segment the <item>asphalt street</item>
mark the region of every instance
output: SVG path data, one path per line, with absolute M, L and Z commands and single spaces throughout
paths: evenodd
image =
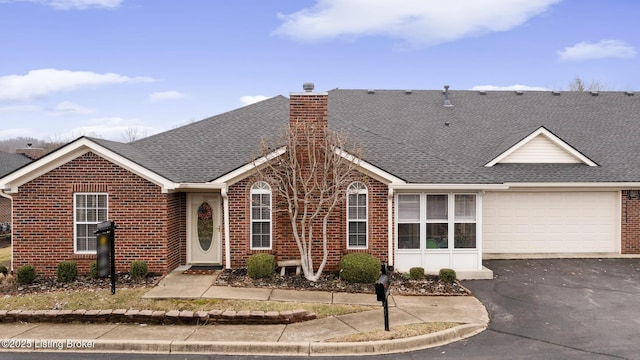
M 449 345 L 420 351 L 367 357 L 367 359 L 391 360 L 448 359 L 640 359 L 640 259 L 549 259 L 543 260 L 495 260 L 484 262 L 486 266 L 494 271 L 495 279 L 468 281 L 463 282 L 486 306 L 491 318 L 489 329 L 479 335 Z M 267 357 L 243 356 L 193 355 L 91 354 L 92 359 L 260 359 Z M 60 353 L 4 353 L 2 359 L 85 359 L 88 354 Z M 317 359 L 335 359 L 335 357 L 320 357 Z

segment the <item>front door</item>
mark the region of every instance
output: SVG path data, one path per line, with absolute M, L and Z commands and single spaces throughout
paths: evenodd
M 189 194 L 188 223 L 188 264 L 221 264 L 221 202 L 219 194 Z

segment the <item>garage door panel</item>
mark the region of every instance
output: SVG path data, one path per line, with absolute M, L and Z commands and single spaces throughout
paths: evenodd
M 618 192 L 519 192 L 515 193 L 487 192 L 483 197 L 483 244 L 484 252 L 491 253 L 576 252 L 614 252 L 618 249 L 616 245 L 618 226 Z

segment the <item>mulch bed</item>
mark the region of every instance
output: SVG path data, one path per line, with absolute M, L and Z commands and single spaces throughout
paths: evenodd
M 19 284 L 14 280 L 10 282 L 5 281 L 0 283 L 0 295 L 21 295 L 37 293 L 48 293 L 62 291 L 89 290 L 111 290 L 111 280 L 108 278 L 103 278 L 93 279 L 88 276 L 78 276 L 75 281 L 67 282 L 58 282 L 55 277 L 37 277 L 32 284 Z M 142 288 L 155 286 L 162 277 L 156 274 L 150 274 L 143 278 L 131 278 L 128 273 L 117 274 L 116 285 L 116 289 L 129 288 Z
M 318 281 L 314 282 L 309 281 L 302 275 L 286 274 L 282 276 L 275 274 L 271 278 L 261 279 L 253 279 L 248 276 L 246 269 L 227 269 L 222 271 L 215 281 L 215 285 L 222 286 L 268 288 L 326 291 L 358 293 L 375 293 L 375 284 L 365 284 L 351 283 L 341 280 L 337 273 L 324 273 Z M 401 273 L 391 272 L 390 277 L 391 294 L 402 295 L 460 296 L 468 296 L 472 293 L 457 281 L 450 283 L 440 281 L 437 276 L 427 276 L 422 280 L 414 280 L 406 279 Z

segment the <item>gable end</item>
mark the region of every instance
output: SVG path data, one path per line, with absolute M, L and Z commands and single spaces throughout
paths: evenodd
M 540 126 L 540 128 L 511 147 L 485 165 L 487 167 L 491 167 L 496 164 L 505 163 L 541 163 L 560 164 L 564 163 L 569 164 L 584 164 L 590 166 L 598 166 L 597 164 L 545 128 Z

